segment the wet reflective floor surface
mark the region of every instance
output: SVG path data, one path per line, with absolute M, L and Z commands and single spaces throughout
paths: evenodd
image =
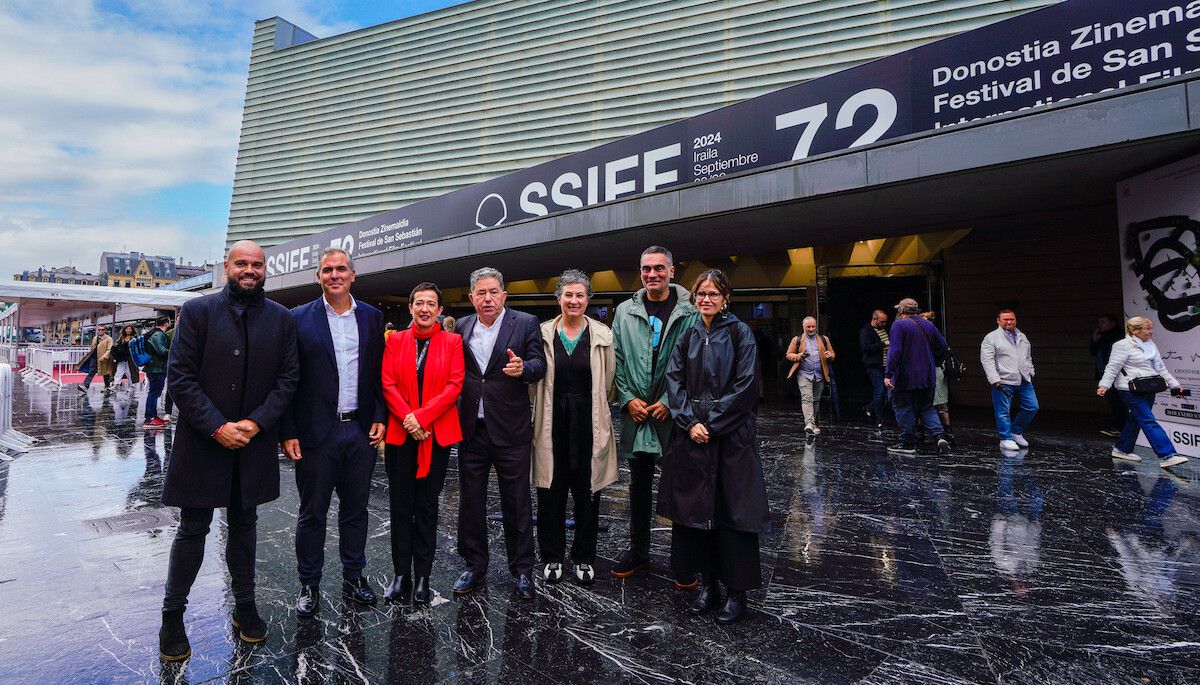
M 322 607 L 316 620 L 298 620 L 292 605 L 297 586 L 292 542 L 298 499 L 290 466 L 283 464 L 283 496 L 259 510 L 258 605 L 271 630 L 266 643 L 248 649 L 234 640 L 228 619 L 232 602 L 222 559 L 224 525 L 215 526 L 185 619 L 195 655 L 182 665 L 162 667 L 156 654 L 159 613 L 175 512 L 160 505 L 163 464 L 171 449 L 171 431 L 144 432 L 137 426 L 141 393 L 51 392 L 17 385 L 15 421 L 19 429 L 43 440 L 30 452 L 0 464 L 0 683 L 227 682 L 358 683 L 1200 683 L 1200 468 L 1190 464 L 1171 476 L 1152 463 L 1131 464 L 1108 459 L 1108 442 L 1096 433 L 1034 425 L 1029 452 L 1002 457 L 985 425 L 958 428 L 961 447 L 951 456 L 894 457 L 859 424 L 830 425 L 809 445 L 799 432 L 795 407 L 765 406 L 758 431 L 776 532 L 763 538 L 764 589 L 751 594 L 752 610 L 744 622 L 728 628 L 686 613 L 687 593 L 675 590 L 667 568 L 669 531 L 661 520 L 654 531 L 654 569 L 622 582 L 610 576 L 611 562 L 625 549 L 628 473 L 604 494 L 597 583 L 587 590 L 568 583 L 542 587 L 532 603 L 516 598 L 505 566 L 501 524 L 492 523 L 492 563 L 486 588 L 462 599 L 448 592 L 461 567 L 453 549 L 458 485 L 453 461 L 444 491 L 432 607 L 360 607 L 344 604 L 337 590 L 336 525 L 330 525 Z M 381 463 L 374 473 L 367 572 L 377 589 L 390 580 L 386 480 Z M 490 510 L 499 512 L 493 480 Z

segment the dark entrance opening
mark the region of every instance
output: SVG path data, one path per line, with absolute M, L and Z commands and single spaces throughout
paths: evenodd
M 830 277 L 820 294 L 819 305 L 821 328 L 829 338 L 837 354 L 834 370 L 843 418 L 855 419 L 864 416 L 861 409 L 872 397 L 871 383 L 863 367 L 859 337 L 860 328 L 869 323 L 873 310 L 880 309 L 888 313 L 889 325 L 896 319 L 894 306 L 901 298 L 914 297 L 926 311 L 932 309 L 938 316 L 937 326 L 942 329 L 940 296 L 931 304 L 930 299 L 932 273 L 918 275 L 892 276 Z

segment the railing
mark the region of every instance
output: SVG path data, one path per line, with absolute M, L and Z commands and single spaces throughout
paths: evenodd
M 49 388 L 57 386 L 61 389 L 62 383 L 54 375 L 57 351 L 52 349 L 30 348 L 27 352 L 28 357 L 27 365 L 22 371 L 23 379 L 38 386 Z
M 17 345 L 14 343 L 0 343 L 0 363 L 7 363 L 15 366 L 18 360 L 17 351 Z
M 14 374 L 11 366 L 7 363 L 0 361 L 0 448 L 18 452 L 26 452 L 34 441 L 31 437 L 17 431 L 12 426 L 14 383 Z M 0 459 L 12 459 L 6 455 L 0 454 Z

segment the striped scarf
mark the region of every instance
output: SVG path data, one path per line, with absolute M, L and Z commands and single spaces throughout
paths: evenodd
M 873 328 L 876 334 L 885 347 L 890 345 L 890 341 L 888 333 L 886 328 Z

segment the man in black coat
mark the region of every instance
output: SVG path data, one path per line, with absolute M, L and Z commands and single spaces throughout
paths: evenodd
M 886 389 L 884 383 L 884 362 L 889 344 L 888 323 L 888 314 L 882 310 L 874 310 L 869 324 L 863 326 L 859 333 L 859 340 L 864 367 L 872 385 L 872 399 L 864 408 L 869 417 L 878 429 L 882 429 L 883 413 L 886 402 Z
M 292 400 L 299 376 L 294 321 L 286 308 L 264 298 L 265 257 L 261 247 L 250 241 L 240 241 L 231 246 L 224 265 L 227 282 L 223 291 L 186 302 L 170 352 L 167 373 L 180 417 L 166 471 L 162 502 L 180 508 L 180 522 L 170 555 L 159 647 L 164 660 L 182 660 L 191 654 L 182 619 L 189 592 L 203 561 L 205 540 L 216 508 L 225 508 L 228 527 L 226 555 L 235 603 L 233 622 L 243 642 L 263 642 L 267 628 L 256 611 L 254 585 L 257 507 L 279 496 L 279 421 Z
M 343 590 L 358 604 L 373 605 L 378 600 L 361 572 L 366 565 L 367 507 L 373 470 L 378 457 L 376 446 L 383 440 L 387 410 L 382 396 L 381 373 L 384 342 L 382 312 L 366 303 L 354 300 L 349 290 L 356 277 L 351 256 L 341 248 L 329 248 L 320 253 L 316 278 L 322 289 L 322 297 L 293 309 L 300 369 L 298 386 L 291 407 L 282 417 L 282 450 L 295 464 L 295 476 L 301 502 L 296 530 L 297 569 L 301 588 L 296 604 L 299 617 L 311 618 L 319 609 L 319 588 L 322 575 L 328 509 L 335 489 L 338 495 L 339 548 L 343 571 Z
M 516 591 L 522 599 L 533 599 L 535 589 L 532 574 L 535 561 L 530 486 L 530 468 L 532 433 L 532 413 L 528 386 L 541 380 L 547 369 L 538 322 L 534 316 L 505 308 L 504 278 L 498 270 L 485 267 L 471 273 L 469 298 L 477 312 L 456 322 L 456 330 L 462 335 L 466 371 L 459 411 L 463 436 L 458 459 L 460 482 L 458 549 L 467 566 L 452 590 L 457 594 L 471 593 L 484 579 L 488 566 L 488 538 L 486 518 L 487 484 L 490 467 L 495 467 L 499 484 L 506 548 L 510 571 L 516 579 Z

